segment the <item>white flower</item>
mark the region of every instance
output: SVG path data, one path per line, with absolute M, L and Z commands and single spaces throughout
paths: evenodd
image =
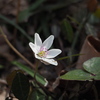
M 61 50 L 59 49 L 54 49 L 48 50 L 51 46 L 53 42 L 54 38 L 54 36 L 53 35 L 49 36 L 42 44 L 42 41 L 39 35 L 40 34 L 35 33 L 35 43 L 30 42 L 29 45 L 32 50 L 34 53 L 35 57 L 45 64 L 51 64 L 57 66 L 58 65 L 57 60 L 56 62 L 53 58 L 60 54 L 61 52 Z

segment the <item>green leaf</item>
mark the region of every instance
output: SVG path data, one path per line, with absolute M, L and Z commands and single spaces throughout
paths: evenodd
M 0 65 L 0 69 L 4 68 L 4 66 L 2 65 Z
M 18 16 L 18 21 L 21 22 L 30 16 L 37 13 L 38 12 L 38 10 L 37 11 L 33 11 L 36 9 L 46 0 L 36 0 L 37 1 L 30 6 L 29 8 L 20 12 Z M 39 10 L 40 11 L 40 10 Z
M 12 85 L 13 80 L 16 75 L 16 73 L 19 71 L 16 70 L 12 72 L 7 76 L 7 78 L 6 79 L 9 86 L 11 87 Z
M 95 57 L 93 58 L 92 58 L 83 63 L 83 68 L 90 73 L 91 73 L 91 74 L 94 78 L 94 80 L 100 80 L 100 57 Z
M 94 74 L 95 75 L 99 74 L 100 72 L 100 57 L 95 57 L 93 58 L 92 58 L 88 60 L 83 63 L 83 68 L 90 73 Z
M 99 18 L 100 18 L 100 7 L 97 7 L 95 12 L 93 13 L 94 15 L 95 16 Z
M 60 77 L 61 79 L 70 80 L 78 80 L 82 81 L 91 80 L 95 79 L 93 80 L 100 80 L 100 57 L 96 57 L 92 58 L 84 62 L 83 65 L 84 70 L 79 70 L 81 69 L 70 71 Z
M 70 71 L 65 74 L 59 77 L 62 79 L 69 80 L 75 80 L 84 81 L 93 79 L 93 76 L 85 71 L 83 70 L 78 69 L 76 70 Z
M 89 19 L 89 23 L 91 24 L 98 23 L 100 22 L 100 18 L 97 17 L 92 14 Z
M 27 9 L 19 13 L 18 18 L 18 22 L 22 22 L 23 21 L 33 14 L 33 13 L 28 10 L 30 9 Z
M 68 18 L 73 22 L 79 25 L 80 24 L 75 18 L 68 15 L 67 14 L 67 18 Z
M 100 80 L 100 73 L 94 76 L 94 80 Z
M 41 21 L 41 25 L 44 35 L 47 37 L 50 35 L 48 25 L 48 21 L 49 17 L 48 19 L 44 17 L 43 17 Z
M 30 96 L 29 95 L 29 100 L 46 100 L 45 94 L 44 96 L 39 90 L 33 90 Z
M 35 73 L 33 70 L 26 66 L 16 61 L 14 61 L 11 63 L 17 66 L 23 70 L 23 71 L 27 72 L 30 76 L 34 77 L 34 73 Z M 44 77 L 37 73 L 35 77 L 38 82 L 45 86 L 47 83 L 47 82 Z
M 62 30 L 65 34 L 67 39 L 70 43 L 73 41 L 74 35 L 72 27 L 70 23 L 67 19 L 64 19 L 62 22 Z
M 31 41 L 33 41 L 33 40 L 22 28 L 12 21 L 7 18 L 1 14 L 0 15 L 0 19 L 4 20 L 5 21 L 13 26 L 21 32 L 25 37 Z
M 18 71 L 13 81 L 11 89 L 16 98 L 18 98 L 20 100 L 27 100 L 30 88 L 30 85 L 28 80 L 26 76 L 23 74 L 19 72 Z

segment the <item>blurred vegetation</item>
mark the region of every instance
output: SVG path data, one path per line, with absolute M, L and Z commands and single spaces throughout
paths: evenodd
M 49 35 L 53 34 L 55 37 L 53 47 L 58 48 L 62 50 L 62 54 L 58 57 L 70 56 L 70 59 L 59 61 L 59 64 L 58 69 L 51 65 L 48 68 L 44 65 L 40 65 L 39 70 L 40 74 L 41 74 L 45 77 L 52 83 L 57 77 L 61 72 L 63 70 L 67 71 L 71 69 L 75 69 L 75 65 L 77 61 L 78 57 L 73 57 L 69 55 L 79 54 L 80 51 L 82 46 L 83 42 L 88 35 L 92 35 L 97 38 L 100 39 L 100 31 L 99 33 L 100 27 L 100 7 L 99 0 L 47 0 L 0 0 L 0 25 L 7 38 L 9 41 L 19 52 L 21 54 L 31 63 L 35 66 L 37 61 L 35 60 L 34 56 L 31 51 L 28 44 L 30 41 L 34 42 L 34 33 L 39 33 L 42 39 L 46 39 Z M 9 44 L 6 43 L 5 39 L 1 33 L 0 31 L 0 75 L 1 79 L 2 79 L 8 75 L 8 74 L 14 70 L 19 69 L 14 66 L 11 62 L 14 61 L 18 61 L 28 66 L 30 65 L 25 59 L 21 59 L 16 52 L 9 47 Z M 66 94 L 61 93 L 62 92 L 61 90 L 60 95 L 59 100 L 66 100 L 63 98 L 68 98 Z M 77 99 L 73 99 L 73 95 L 69 100 L 79 100 Z M 35 68 L 31 66 L 30 66 L 33 70 Z M 39 92 L 36 89 L 35 93 Z M 56 94 L 57 97 L 60 94 Z M 45 69 L 47 73 L 44 72 Z M 46 74 L 50 72 L 49 75 Z M 48 97 L 48 100 L 52 100 L 50 99 Z M 79 99 L 82 100 L 84 99 Z M 90 99 L 85 99 L 88 100 Z

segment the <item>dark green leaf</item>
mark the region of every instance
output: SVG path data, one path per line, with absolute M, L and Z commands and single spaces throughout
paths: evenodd
M 45 94 L 44 96 L 39 90 L 33 90 L 30 96 L 29 95 L 29 100 L 46 100 Z
M 48 26 L 47 22 L 48 24 L 48 19 L 44 18 L 41 20 L 41 26 L 43 30 L 44 35 L 47 37 L 50 35 Z
M 73 41 L 74 35 L 72 27 L 70 23 L 67 19 L 64 19 L 62 22 L 62 30 L 64 33 L 67 39 L 70 43 Z
M 12 21 L 7 18 L 1 14 L 0 15 L 0 19 L 4 20 L 5 21 L 13 26 L 21 32 L 25 37 L 31 41 L 33 41 L 33 40 L 22 28 Z
M 29 82 L 26 76 L 23 74 L 19 72 L 18 71 L 13 81 L 11 89 L 16 98 L 18 98 L 20 100 L 27 100 L 29 92 L 30 87 Z
M 18 21 L 21 22 L 30 16 L 38 12 L 39 11 L 33 11 L 40 6 L 45 0 L 36 0 L 36 2 L 32 4 L 29 8 L 25 10 L 20 12 L 18 17 Z
M 22 70 L 26 72 L 33 77 L 34 77 L 34 73 L 35 73 L 33 70 L 26 66 L 18 62 L 15 61 L 11 63 L 17 66 L 22 69 Z M 41 84 L 45 86 L 47 83 L 47 82 L 44 77 L 37 73 L 36 76 L 36 80 L 41 83 Z
M 11 86 L 14 78 L 17 72 L 16 70 L 12 72 L 7 76 L 7 78 L 6 79 L 9 86 Z
M 4 66 L 2 65 L 0 65 L 0 69 L 4 68 Z

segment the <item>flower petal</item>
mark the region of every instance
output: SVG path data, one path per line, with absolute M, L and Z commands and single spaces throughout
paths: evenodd
M 34 44 L 31 42 L 30 41 L 29 45 L 33 52 L 37 54 L 38 52 L 38 47 Z
M 35 53 L 35 57 L 41 61 L 43 63 L 47 65 L 51 64 L 57 66 L 58 65 L 57 61 L 56 61 L 53 59 L 42 58 L 40 57 L 36 54 Z
M 56 61 L 53 59 L 42 58 L 41 62 L 42 62 L 47 65 L 50 64 L 57 66 L 58 65 L 57 61 Z
M 42 41 L 38 33 L 35 33 L 35 45 L 41 47 L 42 43 Z
M 40 60 L 43 59 L 36 54 L 35 55 L 35 59 L 36 58 Z
M 52 49 L 48 51 L 47 52 L 46 58 L 53 58 L 60 54 L 62 51 L 59 49 Z
M 43 42 L 42 47 L 46 47 L 44 48 L 49 49 L 51 46 L 53 42 L 54 38 L 54 36 L 52 35 L 50 36 Z

